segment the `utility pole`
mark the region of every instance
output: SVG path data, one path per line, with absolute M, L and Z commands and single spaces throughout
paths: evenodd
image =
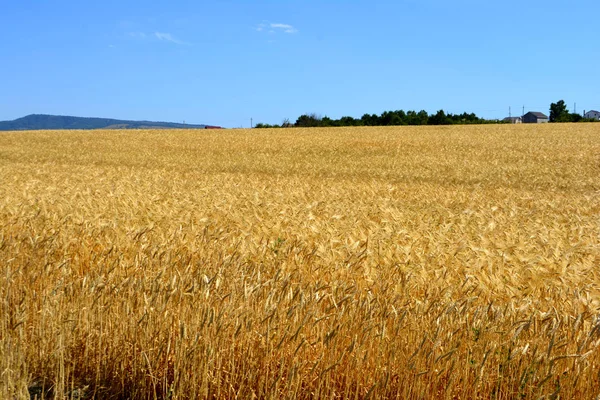
M 251 118 L 251 128 L 253 128 L 253 118 Z
M 576 101 L 574 104 L 574 114 L 576 114 Z
M 522 113 L 522 117 L 523 117 L 525 113 L 524 112 L 525 106 L 523 105 Z
M 512 118 L 511 109 L 510 105 L 509 108 L 509 118 Z

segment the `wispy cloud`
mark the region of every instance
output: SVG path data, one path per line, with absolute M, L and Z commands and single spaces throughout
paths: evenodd
M 154 32 L 154 35 L 158 40 L 163 41 L 169 42 L 180 45 L 189 45 L 191 44 L 178 39 L 171 34 L 170 33 L 158 32 Z
M 279 23 L 272 23 L 271 22 L 270 27 L 274 29 L 279 29 L 286 33 L 291 34 L 296 33 L 299 31 L 291 25 L 287 24 Z
M 255 30 L 259 32 L 265 31 L 272 34 L 277 32 L 281 32 L 285 33 L 290 34 L 298 33 L 298 29 L 293 26 L 288 24 L 278 23 L 261 23 L 256 26 Z
M 167 42 L 179 45 L 191 45 L 191 43 L 181 40 L 170 33 L 162 32 L 157 31 L 152 33 L 147 33 L 139 31 L 133 31 L 126 34 L 131 38 L 137 40 L 151 40 L 158 41 Z

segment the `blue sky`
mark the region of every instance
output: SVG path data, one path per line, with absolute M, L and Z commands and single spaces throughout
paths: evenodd
M 285 117 L 293 121 L 301 114 L 313 112 L 335 118 L 400 109 L 424 109 L 431 113 L 441 109 L 451 113 L 472 112 L 487 118 L 507 117 L 509 105 L 515 116 L 525 104 L 526 110 L 547 112 L 550 103 L 564 98 L 571 110 L 600 109 L 600 38 L 599 8 L 596 1 L 481 1 L 470 0 L 330 1 L 323 0 L 271 1 L 129 1 L 5 0 L 0 13 L 0 120 L 10 120 L 32 113 L 106 117 L 214 124 L 229 127 L 249 126 L 251 117 L 255 122 L 280 123 Z

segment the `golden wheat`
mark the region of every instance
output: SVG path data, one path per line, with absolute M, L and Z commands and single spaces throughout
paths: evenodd
M 600 394 L 600 243 L 600 124 L 553 124 L 544 126 L 420 127 L 205 131 L 57 131 L 0 133 L 0 397 L 165 399 L 226 398 L 540 398 L 592 398 Z

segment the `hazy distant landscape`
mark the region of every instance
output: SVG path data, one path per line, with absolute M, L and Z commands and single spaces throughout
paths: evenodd
M 0 121 L 0 131 L 35 130 L 57 130 L 80 129 L 205 129 L 207 125 L 196 125 L 179 123 L 144 121 L 135 121 L 104 118 L 92 118 L 38 114 L 34 114 L 10 121 Z

